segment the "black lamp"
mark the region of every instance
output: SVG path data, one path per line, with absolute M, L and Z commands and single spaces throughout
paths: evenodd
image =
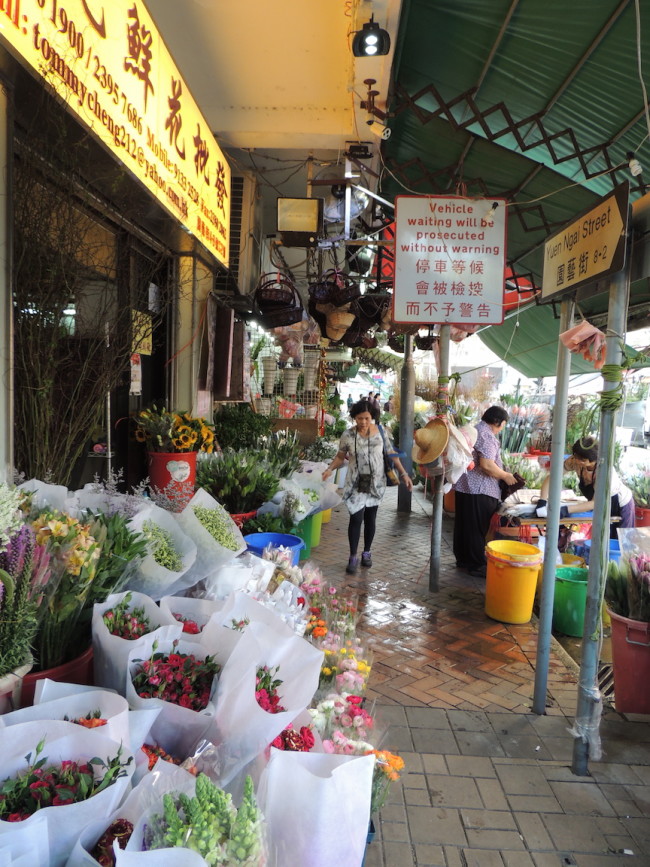
M 356 57 L 366 57 L 386 55 L 390 52 L 390 37 L 387 31 L 381 28 L 374 20 L 374 16 L 372 16 L 369 22 L 365 23 L 360 31 L 356 31 L 352 45 L 353 55 Z

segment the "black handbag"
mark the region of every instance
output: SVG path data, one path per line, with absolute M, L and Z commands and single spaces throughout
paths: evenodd
M 526 483 L 524 479 L 517 473 L 513 473 L 516 480 L 516 484 L 509 485 L 502 479 L 499 480 L 499 484 L 502 502 L 505 500 L 516 491 L 524 487 Z
M 387 444 L 382 425 L 378 425 L 382 437 L 383 445 L 383 453 L 384 469 L 386 480 L 386 485 L 389 487 L 399 485 L 399 478 L 394 466 L 393 461 L 389 456 L 387 452 Z

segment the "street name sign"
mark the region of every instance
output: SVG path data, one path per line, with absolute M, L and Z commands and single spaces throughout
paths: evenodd
M 459 197 L 405 196 L 395 198 L 395 270 L 393 300 L 393 320 L 398 323 L 423 325 L 442 324 L 465 325 L 502 324 L 504 313 L 506 218 L 506 201 L 502 199 L 474 199 Z
M 569 225 L 545 241 L 542 291 L 541 296 L 543 301 L 574 290 L 582 285 L 601 279 L 623 269 L 626 255 L 626 239 L 629 205 L 629 184 L 625 182 L 594 206 L 573 220 Z

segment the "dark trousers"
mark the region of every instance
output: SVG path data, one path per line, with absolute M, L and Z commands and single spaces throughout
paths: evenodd
M 457 564 L 462 567 L 473 570 L 486 566 L 485 548 L 487 535 L 492 517 L 499 505 L 499 499 L 486 495 L 455 492 L 455 520 L 454 525 L 453 548 Z
M 364 528 L 364 551 L 369 552 L 375 534 L 376 526 L 376 519 L 378 506 L 365 507 L 350 515 L 348 530 L 349 547 L 351 556 L 356 555 L 360 539 L 362 523 Z

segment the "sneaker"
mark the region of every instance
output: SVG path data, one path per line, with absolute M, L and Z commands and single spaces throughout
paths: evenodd
M 372 567 L 372 557 L 370 552 L 363 552 L 361 556 L 361 567 Z
M 357 572 L 358 564 L 358 558 L 355 554 L 355 556 L 350 556 L 348 563 L 346 567 L 346 573 L 350 574 L 354 574 Z

